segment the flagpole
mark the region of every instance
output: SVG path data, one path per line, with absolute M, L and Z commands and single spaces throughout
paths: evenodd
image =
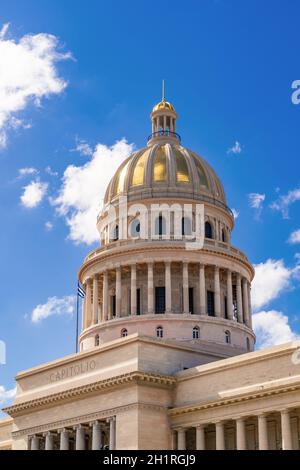
M 78 284 L 77 286 L 77 298 L 76 315 L 76 353 L 78 353 L 78 341 L 79 323 L 79 299 L 78 288 Z

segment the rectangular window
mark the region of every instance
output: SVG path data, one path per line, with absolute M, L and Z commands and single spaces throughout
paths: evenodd
M 137 315 L 141 315 L 141 291 L 139 287 L 136 291 L 136 296 L 137 308 L 137 312 L 136 310 Z
M 115 316 L 116 316 L 116 295 L 112 295 L 114 296 L 111 296 L 111 305 L 112 315 Z
M 159 314 L 164 313 L 165 313 L 165 287 L 156 287 L 155 290 L 155 313 Z
M 214 292 L 212 291 L 207 291 L 207 312 L 209 316 L 215 316 L 215 312 L 214 297 Z
M 237 289 L 236 285 L 233 285 L 233 315 L 234 319 L 238 320 L 237 319 L 238 317 L 237 310 Z
M 194 314 L 194 290 L 193 288 L 189 288 L 189 312 L 192 314 Z
M 228 315 L 227 302 L 227 296 L 225 296 L 224 299 L 224 305 L 225 319 L 228 319 Z

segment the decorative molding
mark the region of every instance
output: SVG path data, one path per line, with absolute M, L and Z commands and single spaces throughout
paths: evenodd
M 168 415 L 172 417 L 185 414 L 213 408 L 217 408 L 223 406 L 233 405 L 239 403 L 267 397 L 273 396 L 296 391 L 300 389 L 300 384 L 296 385 L 277 388 L 271 389 L 250 394 L 250 393 L 243 396 L 239 396 L 234 398 L 223 399 L 201 404 L 189 405 L 181 407 L 174 408 L 168 410 Z
M 185 250 L 183 246 L 165 246 L 167 245 L 155 246 L 155 241 L 153 244 L 138 246 L 125 245 L 108 250 L 104 250 L 89 259 L 86 258 L 78 273 L 78 277 L 82 281 L 86 271 L 99 263 L 99 261 L 103 262 L 111 259 L 112 261 L 116 258 L 122 257 L 124 254 L 129 254 L 133 256 L 139 253 L 143 254 L 145 260 L 144 263 L 148 263 L 145 257 L 147 252 L 156 251 L 154 252 L 168 251 L 168 252 L 172 251 L 176 256 L 176 261 L 178 261 L 178 256 L 176 252 Z M 232 252 L 219 251 L 217 247 L 214 249 L 207 246 L 199 250 L 195 250 L 195 253 L 211 254 L 216 255 L 231 261 L 234 260 L 249 271 L 251 280 L 254 278 L 254 269 L 247 258 L 245 259 Z M 123 264 L 121 262 L 122 267 L 131 263 L 127 262 Z M 161 261 L 158 254 L 158 259 L 153 263 Z M 213 265 L 211 262 L 206 265 Z M 125 252 L 124 248 L 126 248 L 126 253 Z
M 65 428 L 69 428 L 74 426 L 88 422 L 89 423 L 93 421 L 99 421 L 101 420 L 106 422 L 107 419 L 126 411 L 134 409 L 149 409 L 157 411 L 166 411 L 166 407 L 149 403 L 145 403 L 131 403 L 130 404 L 98 412 L 82 415 L 75 418 L 66 419 L 48 423 L 44 425 L 27 428 L 17 431 L 12 432 L 12 438 L 16 438 L 29 435 L 40 434 L 45 432 L 57 430 Z
M 176 382 L 176 378 L 169 376 L 165 376 L 139 372 L 132 372 L 104 380 L 103 380 L 50 395 L 32 400 L 27 401 L 2 409 L 12 417 L 16 417 L 35 411 L 40 408 L 45 408 L 51 406 L 55 406 L 58 402 L 75 400 L 80 398 L 84 395 L 88 395 L 97 392 L 103 392 L 110 388 L 130 383 L 146 383 L 150 385 L 155 385 L 172 388 Z

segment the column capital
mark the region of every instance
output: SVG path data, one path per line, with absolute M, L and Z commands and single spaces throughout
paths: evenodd
M 93 278 L 90 277 L 86 278 L 85 283 L 85 284 L 90 285 L 92 283 L 92 279 Z
M 63 432 L 68 432 L 69 434 L 70 430 L 71 429 L 65 428 L 59 428 L 57 431 L 58 434 L 65 433 Z
M 93 275 L 93 279 L 96 280 L 100 279 L 99 278 L 99 274 L 101 273 L 96 273 Z
M 204 429 L 205 428 L 207 424 L 205 423 L 202 423 L 198 424 L 194 427 L 197 429 Z
M 215 272 L 219 272 L 220 270 L 220 266 L 216 265 L 214 265 L 214 270 Z
M 54 431 L 46 431 L 42 433 L 43 438 L 44 437 L 49 436 L 53 436 L 57 433 Z
M 106 420 L 107 423 L 109 423 L 113 421 L 116 421 L 116 417 L 114 416 L 110 417 L 109 416 Z

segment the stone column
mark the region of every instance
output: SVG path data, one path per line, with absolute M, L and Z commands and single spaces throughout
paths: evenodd
M 227 315 L 229 320 L 232 320 L 233 318 L 233 300 L 232 281 L 232 274 L 230 270 L 227 270 Z
M 174 430 L 172 430 L 171 433 L 171 450 L 176 450 L 177 446 L 177 432 Z
M 86 327 L 86 284 L 82 284 L 84 285 L 82 286 L 85 293 L 84 298 L 82 300 L 82 329 L 83 331 Z
M 63 428 L 60 432 L 60 450 L 69 450 L 69 434 L 68 430 L 64 429 Z
M 196 427 L 196 450 L 205 450 L 205 425 L 200 425 Z
M 268 450 L 268 436 L 267 423 L 267 419 L 266 415 L 262 414 L 258 416 L 258 434 L 259 446 L 259 450 Z
M 188 264 L 187 262 L 183 262 L 183 313 L 187 314 L 188 312 L 189 314 L 189 287 L 188 268 Z
M 76 450 L 85 450 L 85 428 L 81 425 L 79 425 L 75 427 L 76 431 Z
M 247 449 L 246 442 L 246 435 L 245 422 L 245 418 L 238 418 L 236 421 L 236 434 L 237 450 L 245 450 Z
M 201 315 L 205 315 L 207 313 L 206 310 L 206 293 L 205 274 L 205 266 L 202 264 L 200 264 L 199 276 L 199 280 L 200 286 L 199 284 L 200 298 L 200 313 Z
M 100 422 L 98 421 L 96 421 L 90 425 L 92 425 L 92 450 L 101 450 L 102 444 L 102 426 Z
M 148 264 L 148 314 L 153 314 L 154 312 L 154 292 L 153 273 L 153 263 L 151 262 L 149 263 Z
M 251 286 L 249 282 L 248 285 L 248 303 L 249 301 L 248 305 L 249 319 L 249 327 L 252 328 L 252 313 L 251 296 Z
M 98 275 L 95 275 L 93 279 L 93 324 L 97 324 L 98 322 L 98 311 L 99 307 L 98 300 L 99 295 L 98 284 Z
M 106 271 L 104 271 L 103 276 L 103 312 L 102 310 L 103 321 L 107 320 L 109 319 L 108 304 L 108 272 Z
M 282 450 L 293 450 L 292 437 L 292 432 L 291 428 L 290 415 L 288 410 L 282 410 L 281 413 L 281 424 L 282 444 Z
M 109 450 L 115 450 L 116 448 L 116 418 L 114 417 L 112 417 L 107 419 L 107 422 L 109 422 Z
M 214 295 L 215 311 L 215 315 L 216 317 L 220 317 L 221 315 L 221 303 L 220 284 L 220 271 L 218 266 L 215 266 L 214 273 Z
M 224 423 L 222 422 L 217 422 L 215 426 L 216 432 L 216 450 L 225 450 L 225 440 Z
M 131 267 L 131 311 L 131 315 L 136 315 L 137 313 L 137 295 L 136 276 L 136 264 L 132 264 Z
M 186 450 L 186 434 L 185 429 L 179 429 L 177 433 L 178 437 L 178 450 Z
M 237 273 L 236 278 L 236 286 L 237 304 L 237 311 L 238 321 L 239 323 L 243 323 L 243 318 L 242 299 L 241 281 L 241 277 L 239 273 Z
M 243 278 L 242 282 L 243 294 L 243 305 L 244 321 L 247 326 L 249 325 L 249 315 L 248 311 L 249 307 L 248 294 L 248 283 L 246 278 Z
M 91 325 L 92 319 L 92 313 L 91 294 L 91 279 L 88 279 L 86 283 L 86 328 L 87 328 Z
M 172 290 L 171 283 L 171 263 L 172 262 L 168 261 L 166 262 L 165 263 L 165 279 L 166 299 L 166 313 L 170 313 L 172 310 L 172 303 L 171 299 L 172 297 L 171 288 Z
M 40 438 L 38 436 L 34 435 L 33 437 L 32 435 L 31 442 L 31 450 L 39 450 Z
M 46 433 L 45 434 L 45 450 L 54 450 L 54 437 L 53 433 L 49 432 L 48 432 Z
M 121 283 L 121 268 L 119 265 L 116 269 L 116 316 L 118 319 L 121 315 L 121 300 L 122 296 Z

